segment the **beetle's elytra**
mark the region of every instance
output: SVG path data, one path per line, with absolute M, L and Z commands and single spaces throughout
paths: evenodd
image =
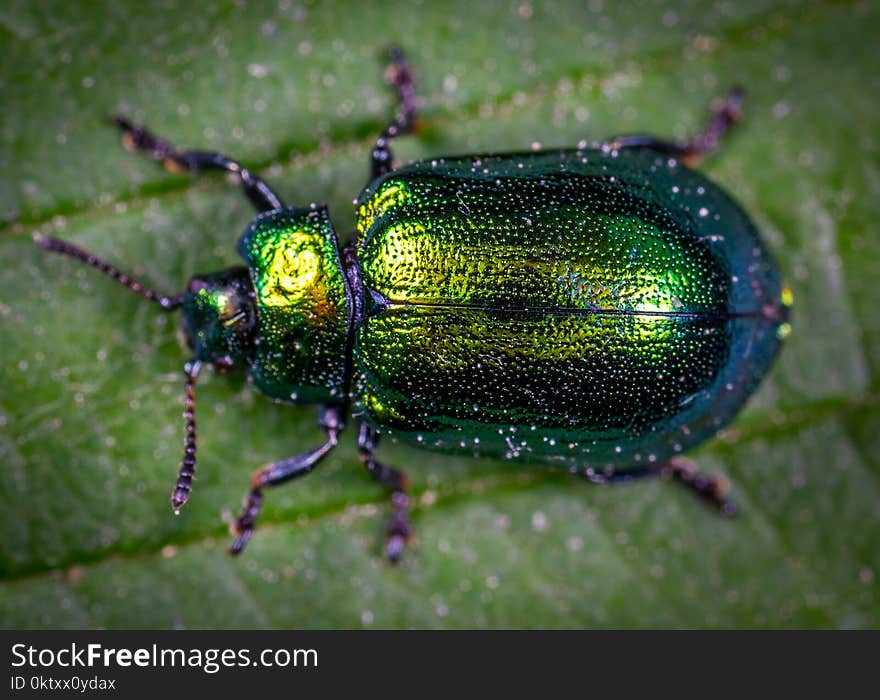
M 324 444 L 255 471 L 231 551 L 240 552 L 253 532 L 265 489 L 310 472 L 336 445 L 349 411 L 357 425 L 360 460 L 394 494 L 386 555 L 397 561 L 410 534 L 406 476 L 374 460 L 379 437 L 384 434 L 424 448 L 564 466 L 594 482 L 608 483 L 653 475 L 673 476 L 728 513 L 734 512 L 719 479 L 700 476 L 679 456 L 732 420 L 770 367 L 788 330 L 790 294 L 750 219 L 722 189 L 685 165 L 710 151 L 738 117 L 741 95 L 735 90 L 714 111 L 706 131 L 682 143 L 633 135 L 567 150 L 442 158 L 393 169 L 390 142 L 414 129 L 415 109 L 412 72 L 398 50 L 392 50 L 391 80 L 400 98 L 399 110 L 372 150 L 370 181 L 357 201 L 357 231 L 342 250 L 325 207 L 290 208 L 260 179 L 237 162 L 216 153 L 180 150 L 118 116 L 126 143 L 179 170 L 233 172 L 260 213 L 237 244 L 246 266 L 193 277 L 182 295 L 166 296 L 153 292 L 90 253 L 56 238 L 39 239 L 45 249 L 79 258 L 168 310 L 182 310 L 182 328 L 193 357 L 185 364 L 186 448 L 171 502 L 177 510 L 189 499 L 195 468 L 194 384 L 203 363 L 222 371 L 241 365 L 257 388 L 271 398 L 292 404 L 318 404 Z

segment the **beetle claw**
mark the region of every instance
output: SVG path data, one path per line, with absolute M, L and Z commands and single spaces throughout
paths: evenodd
M 231 546 L 229 550 L 230 555 L 235 556 L 239 555 L 244 549 L 246 545 L 253 533 L 253 527 L 242 530 Z
M 385 553 L 389 563 L 394 564 L 398 563 L 406 547 L 406 538 L 399 535 L 390 536 L 386 545 Z
M 725 499 L 720 502 L 720 508 L 722 515 L 731 518 L 735 517 L 738 513 L 738 507 L 734 501 Z
M 255 488 L 251 490 L 245 500 L 241 514 L 238 519 L 234 522 L 231 529 L 233 534 L 238 534 L 238 536 L 230 548 L 230 554 L 237 555 L 242 551 L 253 534 L 255 527 L 256 518 L 259 513 L 263 500 L 263 496 L 260 490 Z

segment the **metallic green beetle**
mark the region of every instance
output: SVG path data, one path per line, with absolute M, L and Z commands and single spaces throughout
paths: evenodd
M 607 483 L 658 474 L 677 478 L 728 514 L 734 511 L 720 479 L 698 475 L 679 454 L 710 437 L 734 417 L 770 367 L 787 330 L 790 293 L 748 216 L 716 185 L 682 164 L 710 151 L 738 116 L 742 94 L 735 90 L 715 110 L 706 131 L 682 143 L 634 135 L 571 150 L 443 158 L 392 170 L 390 140 L 413 130 L 415 115 L 412 70 L 395 50 L 390 75 L 402 102 L 395 118 L 378 139 L 372 155 L 372 178 L 357 202 L 357 233 L 342 252 L 325 207 L 287 208 L 264 182 L 233 160 L 216 153 L 181 150 L 119 117 L 127 145 L 145 151 L 172 169 L 229 171 L 238 175 L 246 194 L 262 212 L 243 234 L 237 247 L 247 266 L 192 278 L 185 294 L 173 298 L 152 292 L 87 251 L 55 238 L 40 239 L 43 247 L 90 263 L 167 310 L 181 309 L 183 330 L 194 357 L 186 365 L 186 432 L 184 457 L 171 503 L 179 510 L 190 494 L 195 467 L 194 383 L 203 362 L 223 371 L 241 365 L 259 391 L 281 402 L 320 405 L 320 424 L 328 437 L 319 447 L 257 470 L 238 522 L 233 554 L 241 551 L 253 532 L 265 489 L 310 472 L 336 445 L 349 409 L 359 427 L 358 444 L 362 463 L 394 494 L 386 555 L 396 562 L 410 534 L 406 476 L 373 459 L 380 434 L 430 449 L 565 466 L 591 481 Z

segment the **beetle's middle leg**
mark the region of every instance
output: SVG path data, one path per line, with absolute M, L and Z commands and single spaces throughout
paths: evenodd
M 371 181 L 393 170 L 393 159 L 389 144 L 393 138 L 414 132 L 415 127 L 416 109 L 415 98 L 414 75 L 410 64 L 406 62 L 400 49 L 393 46 L 389 51 L 392 62 L 386 72 L 386 78 L 396 90 L 399 99 L 394 118 L 377 139 L 371 155 Z
M 699 472 L 692 461 L 683 457 L 673 457 L 668 462 L 655 466 L 642 467 L 619 472 L 611 471 L 597 471 L 591 468 L 575 471 L 576 474 L 594 483 L 605 484 L 624 484 L 634 480 L 649 477 L 659 477 L 663 479 L 673 479 L 688 488 L 706 502 L 720 511 L 723 515 L 732 516 L 737 512 L 736 504 L 728 498 L 729 484 L 724 477 L 707 475 Z
M 167 170 L 174 172 L 189 172 L 196 173 L 215 170 L 227 171 L 237 176 L 245 194 L 259 212 L 281 209 L 285 206 L 280 197 L 261 179 L 235 160 L 216 152 L 180 149 L 149 131 L 118 115 L 113 117 L 113 121 L 123 132 L 123 144 L 131 150 L 139 150 L 163 164 Z
M 698 164 L 704 157 L 716 149 L 722 137 L 741 120 L 742 104 L 745 94 L 742 88 L 735 87 L 724 97 L 718 100 L 713 104 L 710 118 L 705 128 L 690 138 L 679 141 L 664 139 L 648 135 L 632 135 L 616 137 L 608 141 L 606 145 L 612 148 L 648 148 L 679 159 L 691 166 Z
M 358 450 L 361 461 L 375 479 L 392 491 L 393 513 L 387 532 L 386 556 L 391 563 L 395 563 L 399 560 L 412 533 L 409 518 L 409 497 L 407 493 L 409 485 L 407 476 L 400 471 L 389 467 L 374 460 L 373 455 L 378 445 L 379 434 L 363 422 L 359 425 Z
M 234 526 L 238 535 L 230 550 L 230 554 L 237 555 L 242 551 L 254 532 L 256 519 L 264 502 L 263 489 L 275 486 L 295 478 L 303 476 L 311 472 L 323 458 L 337 446 L 339 433 L 344 429 L 345 409 L 338 406 L 322 406 L 319 410 L 319 422 L 327 437 L 326 441 L 320 446 L 281 461 L 270 464 L 256 470 L 251 478 L 251 489 L 247 496 L 241 513 Z

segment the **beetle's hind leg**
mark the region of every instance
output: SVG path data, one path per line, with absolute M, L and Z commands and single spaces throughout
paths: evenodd
M 310 473 L 337 445 L 339 433 L 344 429 L 345 410 L 338 406 L 321 406 L 319 418 L 320 425 L 327 435 L 327 439 L 322 445 L 284 460 L 270 464 L 256 470 L 252 477 L 250 490 L 245 500 L 242 511 L 234 526 L 237 537 L 230 550 L 230 554 L 237 555 L 242 551 L 253 534 L 257 517 L 261 509 L 264 498 L 263 490 Z
M 114 122 L 123 132 L 123 144 L 130 150 L 137 150 L 162 163 L 165 168 L 173 172 L 187 172 L 196 173 L 219 170 L 229 172 L 237 176 L 245 194 L 259 212 L 281 209 L 284 205 L 280 197 L 260 178 L 252 173 L 240 163 L 217 152 L 179 149 L 169 142 L 121 116 L 117 115 L 112 118 Z
M 679 141 L 664 139 L 648 135 L 632 135 L 616 137 L 606 142 L 607 146 L 617 149 L 626 148 L 646 148 L 657 151 L 679 159 L 692 166 L 697 164 L 707 155 L 714 151 L 725 134 L 740 121 L 745 93 L 741 87 L 735 87 L 724 97 L 713 103 L 711 116 L 705 128 L 690 138 Z
M 737 511 L 736 504 L 727 497 L 729 490 L 729 483 L 723 476 L 713 476 L 700 473 L 692 461 L 683 457 L 673 457 L 666 463 L 656 466 L 642 467 L 619 472 L 609 472 L 597 471 L 591 468 L 575 471 L 576 474 L 594 483 L 605 484 L 625 484 L 640 478 L 655 477 L 675 480 L 688 488 L 707 503 L 716 508 L 725 516 L 734 516 Z
M 409 518 L 409 497 L 407 493 L 409 485 L 407 476 L 400 471 L 389 467 L 374 460 L 373 456 L 378 444 L 379 434 L 364 423 L 359 425 L 358 448 L 360 459 L 369 472 L 378 482 L 392 491 L 393 512 L 387 531 L 386 556 L 391 563 L 396 563 L 400 558 L 412 534 Z
M 416 108 L 414 77 L 413 71 L 409 63 L 405 61 L 402 51 L 396 47 L 390 47 L 389 52 L 392 61 L 386 72 L 386 79 L 395 89 L 399 99 L 394 118 L 377 139 L 371 155 L 371 180 L 385 174 L 393 169 L 393 159 L 389 144 L 393 138 L 413 132 L 415 128 Z

